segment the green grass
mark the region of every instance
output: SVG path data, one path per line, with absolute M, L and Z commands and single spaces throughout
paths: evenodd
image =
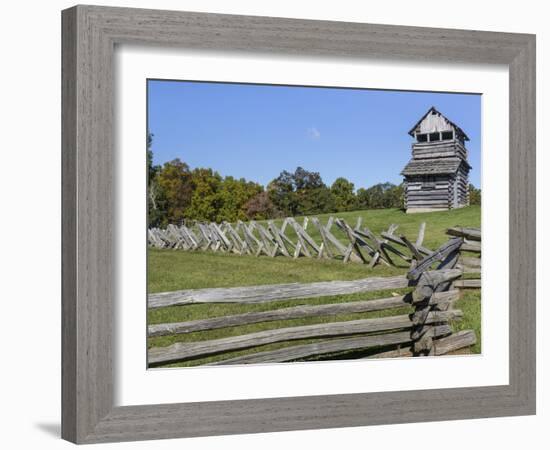
M 400 268 L 380 266 L 370 269 L 366 265 L 355 263 L 345 264 L 337 260 L 319 260 L 312 258 L 293 259 L 281 256 L 273 258 L 262 256 L 258 257 L 246 255 L 225 254 L 209 252 L 190 252 L 169 250 L 149 249 L 148 258 L 148 288 L 150 293 L 187 289 L 214 287 L 223 287 L 286 283 L 360 279 L 372 276 L 389 276 L 403 274 L 407 268 L 404 266 Z
M 390 224 L 394 223 L 400 226 L 394 234 L 403 234 L 410 239 L 416 238 L 420 224 L 426 222 L 424 245 L 429 248 L 437 248 L 450 238 L 444 233 L 447 228 L 455 226 L 470 227 L 480 227 L 481 221 L 481 210 L 479 205 L 474 205 L 466 207 L 447 211 L 407 214 L 401 209 L 385 209 L 357 211 L 315 215 L 325 224 L 330 216 L 346 220 L 348 224 L 354 227 L 358 218 L 362 217 L 362 224 L 378 235 L 383 231 L 387 230 Z M 309 225 L 307 232 L 320 243 L 320 235 L 313 225 Z M 337 238 L 345 239 L 343 233 L 333 224 L 332 232 Z M 300 222 L 302 217 L 295 218 Z M 275 222 L 280 224 L 282 220 Z
M 481 292 L 479 288 L 474 290 L 465 290 L 462 294 L 461 299 L 456 302 L 454 308 L 462 310 L 464 314 L 464 318 L 460 321 L 453 322 L 453 331 L 468 330 L 472 330 L 475 332 L 477 340 L 476 344 L 470 348 L 470 352 L 477 354 L 481 353 Z
M 215 317 L 249 312 L 263 311 L 301 305 L 315 305 L 333 303 L 340 303 L 389 297 L 396 294 L 403 295 L 410 289 L 397 289 L 354 294 L 312 298 L 247 305 L 241 304 L 197 304 L 155 309 L 149 312 L 149 324 L 163 323 L 177 321 L 188 321 L 208 317 Z M 192 342 L 229 337 L 261 331 L 280 328 L 370 318 L 384 317 L 402 314 L 412 313 L 411 307 L 404 306 L 403 308 L 355 314 L 342 314 L 333 316 L 293 319 L 252 324 L 185 334 L 156 337 L 148 339 L 148 347 L 155 347 L 166 346 L 178 342 Z M 172 364 L 168 367 L 181 367 L 199 365 L 232 357 L 262 351 L 272 350 L 288 346 L 289 342 L 281 342 L 223 354 Z M 302 344 L 315 342 L 316 339 L 293 340 L 290 345 Z
M 197 320 L 202 318 L 270 310 L 299 305 L 315 305 L 382 298 L 408 293 L 410 289 L 387 290 L 346 295 L 321 297 L 250 305 L 238 304 L 199 304 L 170 307 L 151 310 L 148 316 L 149 324 Z M 179 342 L 194 342 L 222 338 L 272 329 L 341 321 L 383 317 L 413 313 L 413 308 L 405 307 L 387 310 L 353 314 L 344 314 L 327 317 L 306 318 L 268 322 L 185 334 L 148 338 L 148 348 L 166 346 Z M 477 343 L 469 349 L 469 353 L 476 354 L 481 353 L 481 314 L 480 289 L 464 292 L 453 308 L 463 310 L 464 316 L 463 320 L 450 322 L 454 331 L 472 329 L 476 333 Z M 322 340 L 322 339 L 304 339 L 287 342 L 280 342 L 232 352 L 193 359 L 181 362 L 164 365 L 163 367 L 192 367 L 247 354 L 278 349 L 292 345 L 307 344 Z M 327 359 L 351 359 L 366 356 L 373 350 L 365 350 L 349 351 L 317 357 L 311 357 L 306 360 Z
M 376 276 L 390 276 L 406 273 L 408 266 L 396 256 L 394 260 L 400 267 L 388 267 L 380 264 L 370 270 L 366 265 L 354 263 L 344 264 L 338 260 L 320 260 L 302 257 L 296 260 L 280 256 L 275 258 L 205 252 L 190 252 L 167 250 L 150 249 L 148 255 L 148 289 L 150 293 L 187 289 L 285 283 L 292 282 L 306 282 L 355 279 Z M 444 230 L 454 225 L 480 227 L 480 210 L 479 206 L 471 206 L 460 209 L 440 212 L 409 214 L 397 209 L 358 211 L 333 214 L 319 215 L 320 220 L 325 224 L 330 215 L 343 218 L 354 227 L 358 217 L 362 217 L 363 224 L 378 235 L 393 223 L 400 225 L 395 234 L 403 234 L 415 240 L 421 223 L 426 222 L 424 245 L 429 248 L 435 249 L 449 239 Z M 317 242 L 322 242 L 314 226 L 310 225 L 307 231 Z M 344 243 L 346 239 L 337 227 L 333 224 L 332 233 Z M 286 233 L 292 238 L 292 232 L 288 226 Z
M 395 267 L 378 265 L 373 268 L 357 263 L 344 264 L 338 260 L 318 260 L 314 258 L 259 257 L 207 252 L 194 252 L 148 249 L 148 289 L 150 293 L 187 289 L 320 281 L 347 280 L 380 276 L 392 276 L 406 273 L 409 266 L 395 257 L 395 262 L 402 265 Z M 400 225 L 395 234 L 404 234 L 412 240 L 416 239 L 420 223 L 426 222 L 424 246 L 435 249 L 449 239 L 444 230 L 453 226 L 480 227 L 480 209 L 477 205 L 456 210 L 408 215 L 398 209 L 358 211 L 317 216 L 325 224 L 330 215 L 344 219 L 354 227 L 358 217 L 362 217 L 362 224 L 378 235 L 393 223 Z M 254 311 L 262 311 L 302 304 L 321 304 L 380 298 L 407 292 L 406 289 L 358 294 L 256 304 L 199 304 L 155 309 L 148 312 L 148 324 L 186 321 Z M 411 312 L 407 307 L 402 309 L 358 314 L 270 322 L 191 333 L 183 335 L 148 338 L 148 346 L 164 346 L 179 342 L 188 342 L 220 338 L 283 327 L 371 317 L 380 317 Z M 479 341 L 470 351 L 480 353 L 480 290 L 464 292 L 464 298 L 457 302 L 456 307 L 464 311 L 464 319 L 452 325 L 456 329 L 474 329 Z M 169 365 L 169 367 L 192 366 L 259 351 L 273 350 L 287 346 L 315 342 L 314 338 L 296 341 L 279 343 Z M 360 352 L 347 352 L 343 354 L 330 355 L 332 359 L 362 356 Z M 321 238 L 311 223 L 307 231 L 319 243 Z M 340 230 L 334 225 L 332 229 L 334 236 L 346 242 Z M 289 228 L 286 235 L 293 238 Z

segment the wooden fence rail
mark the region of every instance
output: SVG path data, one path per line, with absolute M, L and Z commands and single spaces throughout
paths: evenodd
M 482 246 L 481 239 L 481 230 L 477 228 L 454 227 L 447 230 L 448 235 L 462 239 L 462 244 L 459 248 L 458 260 L 455 267 L 468 276 L 454 282 L 454 287 L 462 289 L 477 289 L 481 288 L 481 273 L 482 269 L 481 250 Z
M 411 294 L 372 300 L 357 301 L 342 303 L 308 306 L 304 305 L 259 312 L 250 312 L 236 315 L 232 315 L 192 321 L 150 325 L 147 332 L 150 337 L 188 333 L 264 322 L 312 317 L 319 317 L 335 315 L 378 311 L 409 306 L 411 302 Z M 435 293 L 431 301 L 435 303 L 457 300 L 459 295 L 459 290 Z
M 302 284 L 296 283 L 239 287 L 195 289 L 153 294 L 148 295 L 148 308 L 156 308 L 170 306 L 175 306 L 196 303 L 262 303 L 277 300 L 285 300 L 338 295 L 346 295 L 356 293 L 392 289 L 404 288 L 410 285 L 410 281 L 404 276 L 397 276 L 393 277 L 377 277 L 346 281 L 337 281 L 306 283 Z
M 412 328 L 413 325 L 409 315 L 402 315 L 381 318 L 365 319 L 300 326 L 263 331 L 237 336 L 213 340 L 185 343 L 178 343 L 165 347 L 154 348 L 149 351 L 149 360 L 150 364 L 166 363 L 224 352 L 264 345 L 277 342 L 311 338 L 334 337 L 365 333 L 369 333 Z M 462 317 L 462 313 L 456 309 L 448 311 L 435 311 L 427 315 L 423 320 L 423 325 L 435 324 Z
M 305 217 L 301 224 L 294 217 L 288 217 L 278 226 L 272 219 L 263 224 L 252 220 L 248 224 L 238 220 L 237 225 L 226 222 L 220 224 L 200 222 L 184 225 L 168 225 L 165 229 L 155 228 L 148 229 L 148 245 L 155 248 L 169 248 L 190 251 L 197 250 L 260 256 L 265 255 L 271 257 L 282 256 L 296 258 L 301 256 L 320 259 L 335 258 L 344 261 L 361 262 L 372 266 L 379 264 L 394 266 L 398 260 L 410 265 L 433 252 L 423 245 L 426 223 L 421 223 L 416 240 L 412 242 L 402 235 L 396 235 L 397 225 L 391 224 L 387 231 L 378 236 L 367 227 L 363 226 L 359 217 L 354 228 L 342 218 L 330 217 L 325 225 L 317 217 Z M 336 237 L 333 231 L 334 226 L 343 236 L 343 240 Z M 315 230 L 318 236 L 314 239 L 310 230 Z
M 417 255 L 410 260 L 412 266 L 405 276 L 386 278 L 370 278 L 361 280 L 192 290 L 149 295 L 149 308 L 180 306 L 184 308 L 191 303 L 264 303 L 282 300 L 341 295 L 387 289 L 411 287 L 410 293 L 372 300 L 357 300 L 317 305 L 301 305 L 172 323 L 153 324 L 148 327 L 148 337 L 174 336 L 237 326 L 292 319 L 336 317 L 332 320 L 306 325 L 286 326 L 221 338 L 177 343 L 163 347 L 153 347 L 148 350 L 148 362 L 152 367 L 179 362 L 187 362 L 220 354 L 224 358 L 211 364 L 220 365 L 285 362 L 311 358 L 330 358 L 331 354 L 342 352 L 368 352 L 367 358 L 441 355 L 476 344 L 475 332 L 468 330 L 452 333 L 452 323 L 462 318 L 463 312 L 453 307 L 460 294 L 459 288 L 478 280 L 464 279 L 464 267 L 481 268 L 481 259 L 462 255 L 465 236 L 480 244 L 481 235 L 473 229 L 455 228 L 448 234 L 453 237 L 439 248 L 426 254 L 422 247 L 422 231 L 414 242 L 405 236 L 396 237 L 393 242 L 400 241 Z M 367 228 L 353 229 L 337 218 L 333 223 L 350 235 L 350 242 L 343 253 L 355 254 L 357 258 L 377 258 L 391 265 L 387 247 L 383 248 L 384 240 L 376 238 Z M 288 220 L 279 231 L 283 233 L 285 227 L 291 226 L 301 236 L 294 251 L 320 255 L 338 250 L 326 233 L 331 227 L 325 226 L 323 242 L 315 247 L 304 234 L 308 223 L 296 227 L 296 221 Z M 289 251 L 280 233 L 278 239 L 274 237 L 276 230 L 256 224 L 239 225 L 259 233 L 258 242 L 267 253 L 273 254 L 275 245 L 282 246 Z M 215 226 L 204 232 L 215 246 L 230 248 L 238 242 L 237 238 L 225 241 L 218 230 Z M 398 309 L 397 314 L 374 318 L 342 319 L 341 315 L 346 315 Z M 282 344 L 286 346 L 275 350 L 262 348 L 270 344 Z M 254 349 L 255 353 L 235 356 L 233 352 Z M 393 239 L 395 228 L 391 226 L 387 234 Z M 249 234 L 245 242 L 256 242 Z M 403 315 L 401 307 L 410 312 Z M 306 339 L 314 342 L 295 342 Z
M 343 339 L 334 339 L 311 344 L 298 345 L 272 351 L 261 352 L 211 363 L 211 365 L 221 365 L 286 362 L 302 358 L 337 352 L 392 345 L 400 345 L 410 343 L 411 341 L 410 333 L 407 331 L 388 334 L 376 335 Z M 433 338 L 451 334 L 451 329 L 449 325 L 433 327 L 430 333 Z

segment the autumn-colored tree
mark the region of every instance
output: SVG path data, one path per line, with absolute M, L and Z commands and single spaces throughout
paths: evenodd
M 263 190 L 262 186 L 256 183 L 248 182 L 244 179 L 236 179 L 230 176 L 223 178 L 216 172 L 211 169 L 206 169 L 202 168 L 193 170 L 191 175 L 192 181 L 192 195 L 189 207 L 186 211 L 186 218 L 197 220 L 203 220 L 219 222 L 228 221 L 247 220 L 246 206 L 247 202 L 258 194 Z
M 169 223 L 178 224 L 186 217 L 185 213 L 191 202 L 193 189 L 191 173 L 187 164 L 177 158 L 164 164 L 157 174 L 156 179 L 160 192 L 162 198 L 160 208 L 164 213 L 160 223 L 164 225 Z
M 230 176 L 224 178 L 220 186 L 216 201 L 218 206 L 215 218 L 216 223 L 224 221 L 234 222 L 238 220 L 247 220 L 246 206 L 247 202 L 263 191 L 263 187 L 257 183 L 249 182 L 242 178 L 238 180 Z
M 271 200 L 267 191 L 264 191 L 259 193 L 248 201 L 244 206 L 245 213 L 248 219 L 262 220 L 274 218 L 283 216 L 282 212 L 277 209 Z
M 228 176 L 224 178 L 217 172 L 209 168 L 197 168 L 191 171 L 188 165 L 179 159 L 175 159 L 160 166 L 153 164 L 153 134 L 148 134 L 147 138 L 148 214 L 149 226 L 165 226 L 169 224 L 178 224 L 187 219 L 218 222 L 254 219 L 262 220 L 278 217 L 327 213 L 352 210 L 356 208 L 378 208 L 401 207 L 403 203 L 403 187 L 387 183 L 381 183 L 366 189 L 359 189 L 355 195 L 353 183 L 342 177 L 338 178 L 329 189 L 324 183 L 318 172 L 311 172 L 299 167 L 292 173 L 285 170 L 267 186 L 267 190 L 257 183 Z M 480 202 L 480 191 L 470 186 L 471 203 Z

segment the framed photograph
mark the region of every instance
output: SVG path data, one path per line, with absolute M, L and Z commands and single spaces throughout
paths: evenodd
M 87 6 L 76 6 L 62 12 L 63 34 L 63 299 L 62 436 L 72 442 L 87 443 L 263 432 L 535 414 L 535 39 L 534 35 Z

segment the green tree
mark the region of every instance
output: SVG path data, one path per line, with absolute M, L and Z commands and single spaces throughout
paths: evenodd
M 319 173 L 317 172 L 311 172 L 306 170 L 301 167 L 297 167 L 292 177 L 293 179 L 294 188 L 296 191 L 317 189 L 325 186 Z
M 404 195 L 403 184 L 395 185 L 388 182 L 373 185 L 367 189 L 361 188 L 357 190 L 357 204 L 360 209 L 398 208 L 403 208 Z
M 473 184 L 469 184 L 469 199 L 470 205 L 481 205 L 481 189 L 477 189 Z
M 263 191 L 263 187 L 257 183 L 249 182 L 242 178 L 238 180 L 229 176 L 224 178 L 220 185 L 215 203 L 218 208 L 215 217 L 215 222 L 220 222 L 225 221 L 234 222 L 238 220 L 247 220 L 246 205 L 248 201 Z
M 350 211 L 356 208 L 356 197 L 354 193 L 354 184 L 345 178 L 340 177 L 335 180 L 330 189 L 331 192 L 334 197 L 337 212 L 338 211 Z
M 275 207 L 281 211 L 286 215 L 292 216 L 297 215 L 299 204 L 295 188 L 294 175 L 286 170 L 281 172 L 279 176 L 268 184 L 267 189 L 271 201 L 275 206 Z
M 360 209 L 368 209 L 369 207 L 369 196 L 366 188 L 359 188 L 357 191 L 356 195 L 357 199 L 357 207 Z
M 334 200 L 330 192 L 318 172 L 310 172 L 301 167 L 297 167 L 294 173 L 286 171 L 281 172 L 279 176 L 268 184 L 267 190 L 270 198 L 277 210 L 281 211 L 286 215 L 292 216 L 325 212 L 330 212 L 334 210 Z
M 153 155 L 152 146 L 154 134 L 148 132 L 146 140 L 147 164 L 147 169 L 148 185 L 155 180 L 155 178 L 161 167 L 153 164 Z
M 222 181 L 222 177 L 216 172 L 208 168 L 197 168 L 192 171 L 191 178 L 192 194 L 190 204 L 186 212 L 186 217 L 190 219 L 208 221 L 212 221 L 216 220 L 218 210 L 220 209 L 220 201 L 218 194 Z
M 299 213 L 305 215 L 327 213 L 336 211 L 336 205 L 335 198 L 331 191 L 327 186 L 323 185 L 321 187 L 299 191 L 297 194 L 299 207 Z

